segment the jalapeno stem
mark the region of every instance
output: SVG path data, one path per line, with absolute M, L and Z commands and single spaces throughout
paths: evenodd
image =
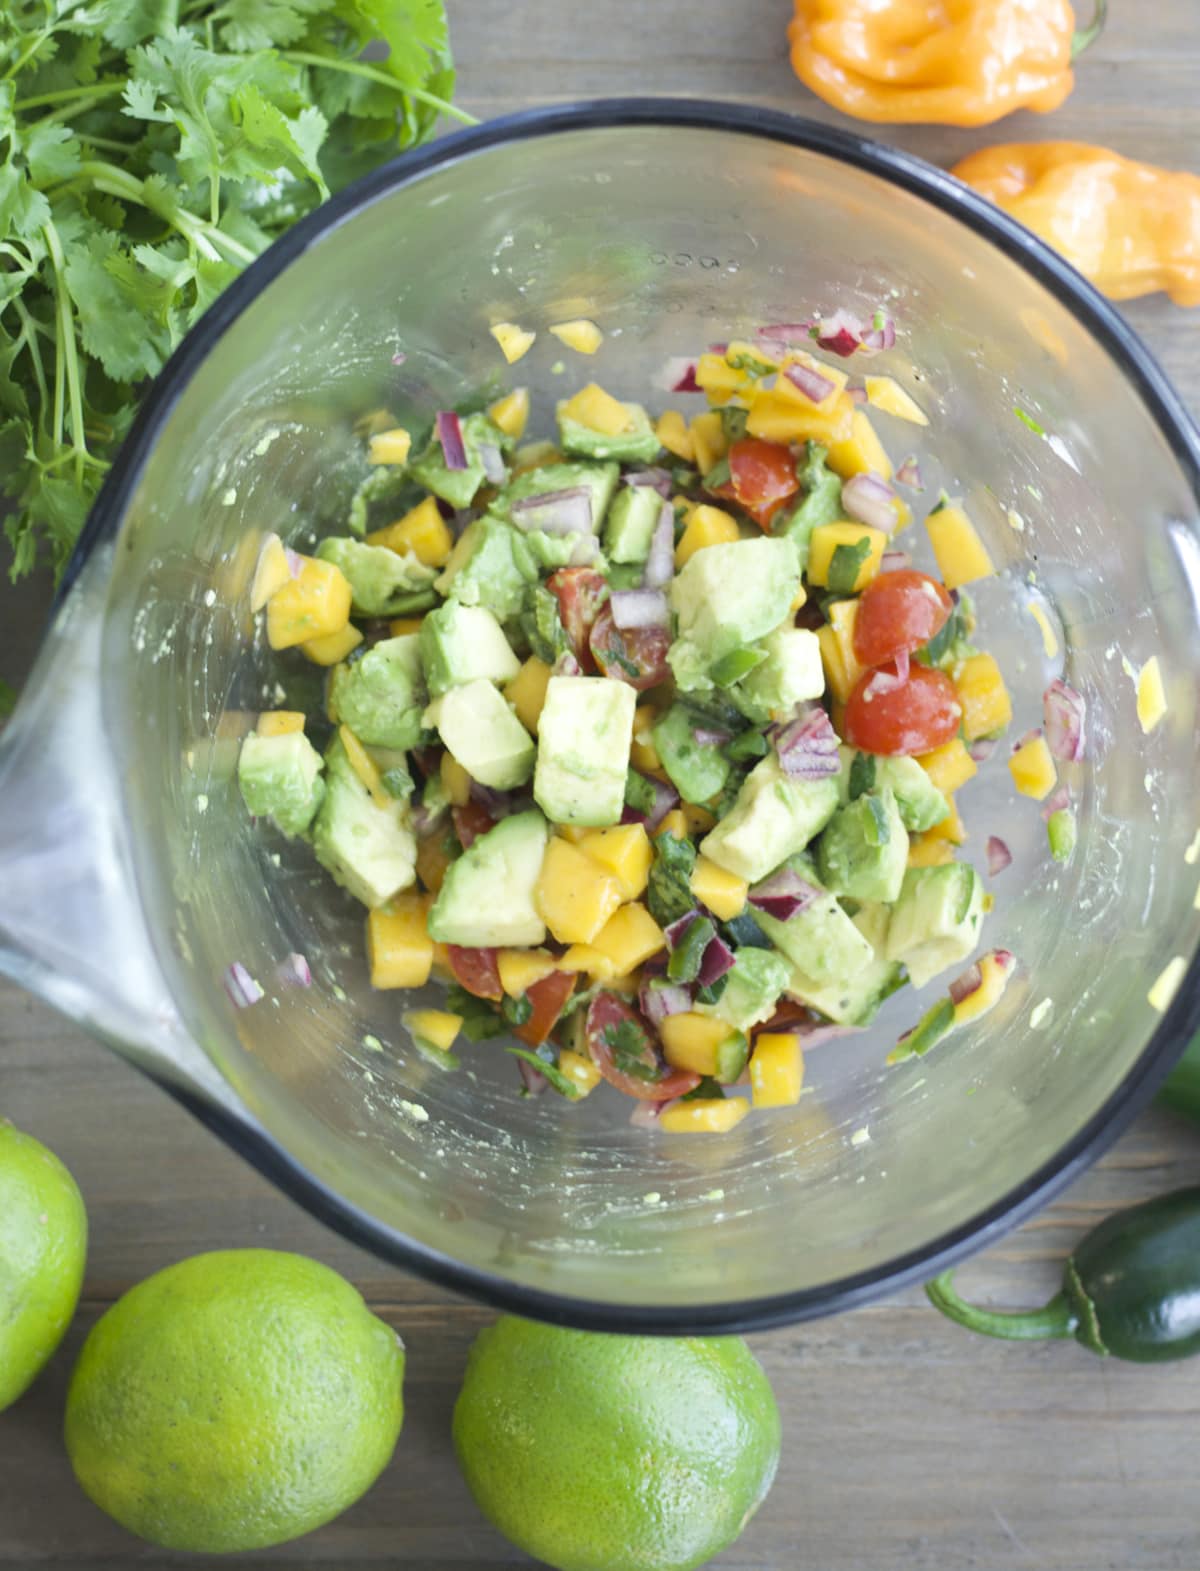
M 1015 1340 L 1037 1340 L 1063 1338 L 1073 1335 L 1079 1319 L 1062 1291 L 1041 1309 L 1022 1312 L 991 1311 L 967 1303 L 952 1289 L 954 1270 L 948 1270 L 927 1284 L 925 1290 L 931 1302 L 945 1316 L 972 1331 L 997 1338 Z
M 1095 42 L 1103 31 L 1107 18 L 1108 0 L 1095 0 L 1095 8 L 1092 22 L 1085 28 L 1078 29 L 1073 36 L 1070 58 L 1075 59 Z

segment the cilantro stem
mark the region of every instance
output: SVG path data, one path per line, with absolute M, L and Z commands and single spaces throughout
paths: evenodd
M 73 314 L 65 278 L 65 261 L 57 228 L 52 221 L 42 228 L 55 275 L 55 295 L 59 329 L 58 336 L 59 353 L 55 360 L 64 364 L 69 405 L 72 443 L 76 460 L 76 483 L 81 485 L 87 449 L 84 427 L 82 393 Z M 56 430 L 61 432 L 62 415 L 60 381 L 56 363 Z
M 125 91 L 126 80 L 59 90 L 16 100 L 13 106 L 15 112 L 51 105 L 70 106 L 70 113 L 84 107 L 89 100 L 98 100 Z M 56 114 L 32 122 L 29 128 L 56 119 Z
M 43 406 L 47 401 L 47 388 L 43 361 L 37 338 L 39 327 L 19 297 L 14 297 L 12 303 L 22 325 L 20 334 L 17 341 L 18 347 L 22 342 L 28 349 L 40 400 Z
M 86 160 L 79 165 L 78 176 L 97 190 L 137 204 L 154 213 L 175 229 L 210 261 L 222 260 L 218 246 L 244 265 L 256 259 L 256 253 L 212 224 L 176 207 L 168 200 L 159 199 L 149 185 L 105 160 Z
M 284 50 L 279 52 L 283 59 L 300 64 L 339 71 L 375 82 L 435 109 L 467 126 L 478 126 L 480 122 L 477 117 L 449 102 L 422 89 L 407 86 L 398 78 L 367 64 L 333 58 L 304 51 Z

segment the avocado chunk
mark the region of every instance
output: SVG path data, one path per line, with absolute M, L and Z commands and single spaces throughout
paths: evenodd
M 802 568 L 807 566 L 811 535 L 815 528 L 834 522 L 842 517 L 841 494 L 842 478 L 827 466 L 828 449 L 824 445 L 811 441 L 807 444 L 804 462 L 796 470 L 803 492 L 801 501 L 777 515 L 772 524 L 772 533 L 792 539 L 797 548 Z
M 904 964 L 915 987 L 920 988 L 944 969 L 965 959 L 977 944 L 982 926 L 984 889 L 977 872 L 967 863 L 949 863 L 940 866 L 908 869 L 893 911 L 887 942 L 887 957 Z
M 313 848 L 318 860 L 340 885 L 369 908 L 376 908 L 415 882 L 416 842 L 406 801 L 396 800 L 380 807 L 353 769 L 340 739 L 336 735 L 326 753 L 327 791 L 313 828 Z
M 711 1015 L 725 1021 L 738 1031 L 746 1031 L 770 1017 L 788 982 L 789 968 L 785 960 L 773 950 L 747 947 L 737 952 L 733 968 L 727 973 L 725 986 L 715 1004 L 698 1004 L 694 1006 L 697 1012 Z
M 711 688 L 710 669 L 731 652 L 752 643 L 774 631 L 787 617 L 800 585 L 799 558 L 790 540 L 766 537 L 710 546 L 695 553 L 672 581 L 668 597 L 677 619 L 677 637 L 667 654 L 679 687 L 685 691 Z
M 482 606 L 491 612 L 499 622 L 509 622 L 522 610 L 529 582 L 537 577 L 536 568 L 527 573 L 517 561 L 518 532 L 500 519 L 486 515 L 470 523 L 459 539 L 435 583 L 435 588 L 443 596 L 468 606 Z
M 803 849 L 827 824 L 838 808 L 837 778 L 832 776 L 813 781 L 796 780 L 785 774 L 773 753 L 757 764 L 743 783 L 732 808 L 708 834 L 699 849 L 719 866 L 753 883 L 765 877 L 792 854 Z
M 562 491 L 586 489 L 590 495 L 591 509 L 590 531 L 594 535 L 599 533 L 619 478 L 619 466 L 614 463 L 554 463 L 520 474 L 504 487 L 491 504 L 490 512 L 521 530 L 538 530 L 538 509 L 513 510 L 513 503 Z
M 886 945 L 891 913 L 886 905 L 869 903 L 862 906 L 853 919 L 853 925 L 871 947 L 871 957 L 853 976 L 824 980 L 816 980 L 798 965 L 792 969 L 787 986 L 788 994 L 839 1024 L 866 1025 L 873 1019 L 881 1003 L 903 983 L 903 973 L 899 965 L 886 959 Z
M 909 840 L 892 790 L 885 786 L 879 793 L 865 793 L 837 811 L 817 843 L 817 865 L 822 882 L 834 893 L 865 901 L 893 902 L 897 900 L 907 867 Z
M 755 910 L 755 919 L 780 952 L 795 966 L 818 983 L 841 983 L 857 976 L 871 961 L 874 950 L 834 895 L 826 893 L 785 922 Z
M 484 678 L 499 683 L 506 682 L 517 674 L 520 664 L 494 614 L 483 606 L 465 606 L 454 600 L 450 600 L 424 618 L 418 635 L 420 655 L 430 696 L 437 697 L 454 686 Z
M 662 446 L 645 409 L 639 404 L 627 402 L 625 406 L 629 414 L 625 430 L 612 435 L 594 430 L 564 414 L 560 403 L 557 415 L 561 446 L 564 452 L 587 458 L 616 460 L 631 463 L 647 463 L 657 456 Z
M 893 791 L 904 828 L 911 832 L 921 832 L 941 822 L 949 815 L 949 805 L 945 796 L 934 785 L 924 768 L 912 757 L 883 757 L 842 748 L 844 800 L 849 802 L 864 793 L 889 787 Z
M 379 642 L 354 661 L 335 666 L 329 682 L 329 710 L 366 745 L 407 750 L 417 745 L 422 731 L 421 713 L 426 701 L 426 688 L 420 659 L 418 634 L 409 634 Z
M 511 790 L 525 783 L 532 775 L 535 752 L 533 740 L 492 682 L 482 678 L 450 688 L 425 710 L 424 724 L 436 727 L 446 748 L 473 779 L 496 790 Z
M 237 771 L 239 786 L 248 811 L 255 817 L 270 817 L 283 834 L 290 836 L 304 834 L 325 797 L 325 784 L 321 777 L 323 762 L 320 755 L 301 731 L 268 737 L 251 733 L 244 738 L 238 758 Z
M 664 505 L 664 499 L 652 485 L 625 485 L 620 487 L 608 510 L 604 534 L 605 550 L 611 561 L 623 564 L 644 563 L 648 555 L 651 541 Z
M 468 947 L 523 946 L 540 945 L 547 933 L 533 900 L 548 837 L 548 827 L 540 811 L 530 810 L 501 820 L 494 828 L 478 838 L 446 871 L 445 879 L 428 916 L 428 932 L 435 941 Z
M 462 418 L 460 423 L 467 464 L 464 470 L 452 470 L 447 467 L 442 447 L 435 430 L 428 444 L 419 456 L 410 462 L 408 472 L 411 478 L 458 511 L 469 507 L 486 477 L 486 469 L 479 455 L 481 447 L 490 446 L 500 455 L 509 453 L 515 444 L 513 439 L 504 432 L 485 414 L 477 413 Z
M 694 719 L 682 705 L 674 704 L 652 727 L 652 736 L 663 768 L 683 799 L 692 803 L 704 803 L 724 789 L 730 770 L 730 763 L 717 745 L 696 741 Z
M 561 824 L 605 826 L 617 823 L 622 815 L 636 698 L 633 687 L 609 678 L 553 676 L 547 685 L 546 700 L 539 719 L 537 759 L 534 781 L 534 798 L 550 819 Z
M 433 605 L 435 597 L 432 591 L 435 570 L 425 565 L 411 552 L 401 554 L 382 546 L 373 546 L 348 537 L 327 537 L 317 546 L 316 557 L 337 566 L 351 586 L 353 614 L 378 617 L 399 615 Z
M 729 695 L 747 719 L 763 724 L 778 713 L 791 711 L 800 702 L 819 698 L 824 693 L 825 681 L 819 641 L 813 631 L 786 625 L 776 629 L 762 641 L 767 657 L 729 690 Z

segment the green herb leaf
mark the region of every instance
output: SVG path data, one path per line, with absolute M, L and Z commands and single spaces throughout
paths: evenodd
M 651 914 L 660 926 L 665 926 L 695 909 L 696 902 L 690 888 L 690 878 L 695 866 L 696 851 L 689 839 L 676 839 L 673 834 L 659 834 L 654 843 L 654 858 L 648 879 L 647 902 Z
M 865 536 L 851 544 L 840 544 L 834 550 L 828 571 L 828 587 L 831 592 L 843 595 L 850 594 L 855 591 L 860 570 L 871 554 L 871 540 Z
M 541 1053 L 518 1047 L 507 1047 L 507 1052 L 529 1063 L 542 1074 L 553 1089 L 570 1100 L 577 1100 L 580 1094 L 579 1088 L 559 1070 L 553 1057 L 545 1057 Z
M 447 987 L 446 1000 L 447 1009 L 463 1018 L 463 1033 L 469 1040 L 477 1042 L 503 1034 L 508 1030 L 508 1025 L 496 1007 L 492 1003 L 473 994 L 459 984 L 453 983 Z

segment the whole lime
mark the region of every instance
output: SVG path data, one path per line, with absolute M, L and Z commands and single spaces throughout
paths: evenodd
M 733 1542 L 767 1494 L 777 1469 L 781 1420 L 767 1378 L 744 1342 L 737 1338 L 674 1339 L 591 1334 L 505 1317 L 478 1335 L 454 1413 L 454 1438 L 461 1469 L 482 1511 L 508 1540 L 560 1571 L 690 1571 Z
M 51 1151 L 0 1118 L 0 1412 L 22 1395 L 55 1351 L 73 1317 L 82 1284 L 86 1256 L 87 1218 L 80 1192 L 67 1169 Z
M 286 1542 L 330 1520 L 355 1502 L 377 1478 L 392 1454 L 402 1424 L 403 1347 L 393 1330 L 369 1312 L 358 1292 L 334 1271 L 296 1254 L 249 1249 L 202 1254 L 166 1268 L 131 1289 L 99 1319 L 82 1349 L 69 1390 L 64 1437 L 76 1476 L 90 1499 L 127 1529 L 160 1546 L 195 1551 L 246 1551 Z

